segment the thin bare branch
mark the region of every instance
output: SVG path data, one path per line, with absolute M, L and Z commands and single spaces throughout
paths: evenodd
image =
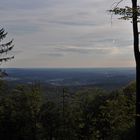
M 119 4 L 123 1 L 125 0 L 121 0 L 117 2 L 115 2 L 112 4 L 110 9 L 114 9 L 118 7 Z M 112 14 L 111 12 L 111 26 L 112 24 L 113 12 Z
M 111 6 L 111 10 L 113 6 L 113 9 L 117 7 L 118 7 L 119 4 L 123 1 L 125 0 L 121 0 L 117 2 L 114 2 Z

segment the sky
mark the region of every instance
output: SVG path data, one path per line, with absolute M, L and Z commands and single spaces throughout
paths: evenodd
M 74 67 L 82 67 L 86 68 L 91 67 L 131 67 L 135 66 L 133 51 L 132 25 L 130 21 L 126 21 L 118 20 L 116 16 L 113 16 L 111 21 L 111 15 L 106 11 L 114 5 L 112 5 L 116 0 L 23 0 L 0 0 L 0 27 L 6 28 L 4 29 L 9 33 L 4 41 L 8 41 L 13 38 L 15 46 L 11 53 L 8 54 L 16 56 L 14 60 L 2 64 L 1 67 L 33 68 L 43 68 L 41 67 L 50 68 L 65 67 L 69 68 Z M 129 0 L 125 0 L 121 5 L 130 5 Z

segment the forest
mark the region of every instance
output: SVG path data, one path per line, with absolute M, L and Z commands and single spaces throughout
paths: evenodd
M 121 17 L 118 19 L 131 20 L 133 31 L 133 46 L 136 65 L 136 80 L 121 88 L 110 90 L 101 89 L 95 86 L 80 88 L 77 90 L 70 89 L 64 86 L 45 88 L 39 83 L 35 82 L 27 84 L 17 84 L 13 86 L 13 84 L 2 79 L 2 77 L 9 75 L 4 71 L 0 70 L 0 139 L 3 140 L 135 140 L 140 138 L 138 129 L 140 124 L 140 65 L 139 32 L 138 27 L 140 11 L 137 0 L 132 0 L 129 2 L 133 5 L 130 7 L 126 5 L 124 8 L 118 7 L 123 0 L 113 3 L 109 11 L 107 12 L 111 13 L 111 21 L 113 14 Z M 108 2 L 104 0 L 102 4 L 97 2 L 92 3 L 78 0 L 76 5 L 73 1 L 69 3 L 64 1 L 59 3 L 50 1 L 42 1 L 42 4 L 33 1 L 25 4 L 14 1 L 1 4 L 1 9 L 7 12 L 2 11 L 1 19 L 3 24 L 5 24 L 14 35 L 17 39 L 17 46 L 21 46 L 14 52 L 21 54 L 18 58 L 17 64 L 10 66 L 15 67 L 88 67 L 113 67 L 122 67 L 135 66 L 132 62 L 132 57 L 125 57 L 130 55 L 132 51 L 130 48 L 132 40 L 128 35 L 130 32 L 121 32 L 126 25 L 122 25 L 116 22 L 118 25 L 111 29 L 107 27 L 106 16 L 103 15 L 107 9 L 106 8 Z M 0 63 L 14 59 L 14 55 L 9 55 L 8 52 L 12 50 L 14 46 L 12 38 L 8 43 L 3 42 L 8 33 L 2 27 L 0 30 Z M 121 79 L 112 78 L 113 82 L 115 80 L 120 84 Z M 105 83 L 110 82 L 109 86 L 111 82 L 105 79 Z M 117 28 L 121 25 L 123 28 Z M 97 18 L 97 13 L 99 14 Z
M 1 80 L 0 83 L 0 139 L 3 140 L 130 140 L 135 139 L 135 101 L 136 103 L 135 94 L 136 86 L 135 82 L 132 82 L 128 85 L 114 91 L 106 91 L 95 87 L 91 88 L 85 88 L 71 93 L 70 90 L 64 87 L 59 87 L 59 90 L 54 90 L 54 94 L 53 98 L 47 96 L 47 89 L 43 90 L 41 85 L 39 83 L 25 84 L 21 85 L 21 84 L 11 88 L 5 81 Z

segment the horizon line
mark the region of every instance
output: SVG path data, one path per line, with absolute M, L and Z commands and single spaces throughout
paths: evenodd
M 124 68 L 136 68 L 134 65 L 133 67 L 6 67 L 0 68 L 1 69 L 95 69 L 93 68 L 98 69 L 103 69 L 108 68 L 112 69 L 113 68 L 113 69 Z

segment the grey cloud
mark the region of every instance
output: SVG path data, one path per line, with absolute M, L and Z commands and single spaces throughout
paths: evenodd
M 47 53 L 41 53 L 40 56 L 44 56 L 55 57 L 63 57 L 65 55 L 63 53 L 51 52 Z
M 2 9 L 0 10 L 15 10 L 13 9 L 18 10 L 22 10 L 33 9 L 40 8 L 44 7 L 45 1 L 46 0 L 23 0 L 25 1 L 21 0 L 0 0 L 1 6 L 0 6 Z
M 75 56 L 78 62 L 77 63 L 82 66 L 87 65 L 91 66 L 86 62 L 89 62 L 89 58 L 104 60 L 100 65 L 104 65 L 103 63 L 111 57 L 115 57 L 116 61 L 120 61 L 119 56 L 122 60 L 124 56 L 132 54 L 132 50 L 128 49 L 132 44 L 131 23 L 130 25 L 125 22 L 123 23 L 117 20 L 113 20 L 113 25 L 111 26 L 110 20 L 110 16 L 106 12 L 111 6 L 114 0 L 23 0 L 0 0 L 0 9 L 1 23 L 6 29 L 10 34 L 15 39 L 16 45 L 15 51 L 20 49 L 25 50 L 18 55 L 18 64 L 14 64 L 18 66 L 21 65 L 20 61 L 24 62 L 30 59 L 30 61 L 28 61 L 29 65 L 34 65 L 39 66 L 42 64 L 36 64 L 32 61 L 40 62 L 46 58 L 52 58 L 55 66 L 55 60 L 57 63 L 57 58 L 63 59 L 63 66 L 67 65 L 65 59 L 67 59 L 73 65 L 73 56 Z M 48 62 L 48 65 L 52 66 L 51 62 Z M 84 57 L 84 63 L 81 61 Z M 57 66 L 61 63 L 59 60 Z M 123 55 L 123 51 L 125 52 Z M 127 49 L 128 51 L 124 50 Z
M 55 50 L 57 51 L 70 53 L 74 53 L 85 54 L 90 53 L 90 51 L 85 49 L 78 48 L 74 49 L 76 48 L 56 48 Z
M 23 35 L 32 34 L 37 32 L 41 30 L 40 29 L 39 27 L 35 25 L 31 25 L 27 23 L 17 24 L 19 25 L 15 24 L 11 24 L 9 23 L 4 26 L 8 26 L 7 27 L 8 32 L 10 32 L 17 35 Z
M 128 39 L 123 39 L 119 38 L 115 39 L 117 38 L 112 39 L 114 38 L 110 39 L 112 38 L 107 38 L 103 39 L 98 39 L 90 42 L 92 42 L 96 44 L 100 44 L 107 45 L 108 43 L 109 46 L 122 47 L 130 47 L 128 46 L 132 45 L 132 40 L 130 39 L 126 40 Z
M 12 53 L 15 55 L 20 54 L 24 52 L 25 51 L 19 50 L 14 50 L 13 48 Z
M 71 53 L 85 55 L 106 55 L 112 53 L 112 48 L 110 49 L 111 48 L 101 47 L 103 48 L 95 47 L 87 47 L 73 46 L 64 46 L 60 47 L 54 47 L 52 50 L 55 52 L 67 53 L 67 54 Z
M 88 23 L 85 22 L 81 22 L 75 21 L 76 22 L 72 21 L 49 21 L 49 23 L 58 24 L 68 25 L 73 26 L 95 26 L 97 24 L 91 23 L 86 22 Z

